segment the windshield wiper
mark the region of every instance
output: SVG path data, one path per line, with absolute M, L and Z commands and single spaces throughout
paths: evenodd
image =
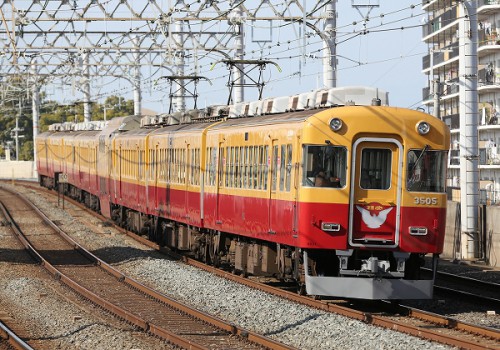
M 420 154 L 414 163 L 413 167 L 412 168 L 409 173 L 409 175 L 411 174 L 411 178 L 410 175 L 408 178 L 408 185 L 407 183 L 408 190 L 411 190 L 412 184 L 416 181 L 412 180 L 414 177 L 414 172 L 416 168 L 423 156 L 430 147 L 427 143 L 422 150 Z

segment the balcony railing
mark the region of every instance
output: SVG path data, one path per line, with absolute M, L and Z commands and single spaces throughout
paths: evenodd
M 478 7 L 489 5 L 500 5 L 500 0 L 479 0 L 478 3 Z
M 433 58 L 433 65 L 437 65 L 454 58 L 459 55 L 459 50 L 458 43 L 455 43 L 447 47 L 443 48 L 438 51 L 432 52 Z M 430 68 L 431 60 L 431 53 L 422 58 L 422 64 L 423 70 Z
M 500 45 L 500 36 L 497 32 L 497 30 L 491 30 L 481 29 L 479 30 L 478 31 L 478 37 L 479 47 L 481 47 L 493 45 Z
M 455 21 L 458 17 L 457 12 L 458 14 L 458 6 L 443 13 L 442 15 L 432 19 L 430 19 L 428 23 L 422 27 L 423 33 L 424 38 L 433 33 L 445 27 L 449 24 Z
M 450 115 L 442 116 L 443 121 L 451 130 L 456 129 L 458 129 L 460 126 L 460 121 L 459 114 L 454 114 Z

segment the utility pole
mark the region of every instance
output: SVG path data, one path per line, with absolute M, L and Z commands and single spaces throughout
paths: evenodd
M 336 4 L 337 0 L 330 0 L 325 7 L 325 19 L 324 23 L 323 54 L 323 85 L 327 88 L 332 88 L 336 87 L 336 61 L 337 63 L 336 54 Z
M 23 128 L 19 128 L 19 119 L 22 115 L 22 101 L 23 100 L 19 99 L 19 113 L 16 117 L 16 124 L 15 128 L 11 131 L 11 138 L 12 136 L 15 140 L 16 156 L 16 161 L 20 160 L 19 159 L 19 140 L 20 138 L 24 138 L 24 135 L 20 135 L 19 132 L 21 132 L 25 130 Z
M 171 83 L 175 85 L 174 101 L 174 106 L 173 112 L 181 111 L 185 111 L 186 107 L 184 85 L 184 81 L 185 80 L 181 79 L 177 82 L 175 81 Z M 178 77 L 184 76 L 184 67 L 185 63 L 184 58 L 185 54 L 184 50 L 179 49 L 174 51 L 174 61 L 176 69 L 176 73 Z M 183 22 L 179 20 L 176 24 L 176 30 L 179 34 L 175 34 L 177 42 L 182 43 L 184 42 L 183 29 Z
M 441 86 L 441 84 L 439 78 L 438 78 L 433 81 L 433 98 L 434 106 L 433 104 L 434 115 L 436 118 L 441 120 L 440 109 Z
M 142 110 L 141 101 L 141 83 L 140 60 L 140 39 L 138 35 L 134 39 L 134 56 L 135 62 L 133 82 L 134 96 L 134 115 L 138 116 L 141 115 L 141 108 Z
M 244 44 L 243 21 L 241 9 L 238 5 L 238 7 L 234 8 L 230 15 L 230 23 L 234 26 L 235 60 L 244 60 Z M 234 94 L 233 103 L 239 103 L 244 101 L 244 91 L 243 87 L 245 83 L 244 76 L 244 65 L 238 65 L 233 68 L 234 82 Z M 235 5 L 237 1 L 233 0 L 231 6 Z
M 33 165 L 33 174 L 36 179 L 38 177 L 37 170 L 37 155 L 36 138 L 38 134 L 39 129 L 40 105 L 40 90 L 38 85 L 37 70 L 36 60 L 33 61 L 32 68 L 32 82 L 31 80 L 32 88 L 32 109 L 33 131 L 33 148 L 34 152 L 33 156 L 34 158 Z
M 91 104 L 90 93 L 91 95 L 90 86 L 90 75 L 89 71 L 90 67 L 89 60 L 89 50 L 84 50 L 83 53 L 83 97 L 84 119 L 84 122 L 91 122 L 91 109 L 90 102 Z
M 461 259 L 472 259 L 477 256 L 478 248 L 478 237 L 479 233 L 478 224 L 479 189 L 479 158 L 478 135 L 478 100 L 477 81 L 478 65 L 477 48 L 478 42 L 477 19 L 477 0 L 462 1 L 461 8 L 462 12 L 459 24 L 459 48 L 460 52 L 459 71 L 460 152 L 461 221 Z

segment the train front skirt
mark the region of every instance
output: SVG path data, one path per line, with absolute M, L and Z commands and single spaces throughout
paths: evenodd
M 347 277 L 336 277 L 312 276 L 308 274 L 307 257 L 307 252 L 304 250 L 304 264 L 306 291 L 308 295 L 329 296 L 334 295 L 338 297 L 349 298 L 375 300 L 381 299 L 385 300 L 424 299 L 432 299 L 434 280 L 413 280 L 393 278 Z

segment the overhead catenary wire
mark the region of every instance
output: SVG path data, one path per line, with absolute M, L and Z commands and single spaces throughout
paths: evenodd
M 413 5 L 398 10 L 364 19 L 358 22 L 349 24 L 336 28 L 338 41 L 336 45 L 341 45 L 354 39 L 364 36 L 364 37 L 378 33 L 399 30 L 408 30 L 419 27 L 422 25 L 395 26 L 391 26 L 391 24 L 402 22 L 416 16 L 410 15 L 397 18 L 391 21 L 387 21 L 389 17 L 397 15 L 407 10 L 411 10 L 416 7 Z M 317 45 L 321 44 L 321 40 L 309 40 L 304 48 L 300 37 L 288 41 L 285 46 L 283 42 L 268 45 L 264 48 L 269 54 L 269 59 L 280 61 L 290 61 L 300 57 L 300 50 L 311 54 L 310 60 L 320 59 L 322 50 L 314 48 Z M 107 44 L 106 40 L 124 45 L 131 42 L 130 33 L 148 28 L 154 28 L 154 25 L 149 22 L 139 26 L 134 26 L 130 25 L 130 30 L 126 33 L 114 36 L 109 39 L 103 38 L 104 42 L 100 42 L 92 52 L 96 52 Z M 344 70 L 355 69 L 363 65 L 379 64 L 381 62 L 395 60 L 395 57 L 391 57 L 384 60 L 368 60 L 364 61 L 350 57 L 338 55 L 338 58 L 352 61 L 356 64 L 338 68 Z M 203 74 L 207 72 L 212 62 L 207 63 L 206 59 L 212 57 L 213 51 L 209 51 L 198 56 L 198 61 L 204 61 L 197 66 L 187 70 L 188 73 L 197 72 Z M 213 71 L 216 75 L 216 81 L 227 79 L 228 75 L 222 69 Z M 151 75 L 145 75 L 141 87 L 145 84 L 151 84 L 155 81 L 155 77 Z M 197 3 L 193 1 L 191 4 L 183 3 L 176 14 L 186 11 L 191 5 Z M 258 50 L 254 50 L 253 54 L 249 51 L 244 52 L 251 58 L 259 58 Z M 384 22 L 378 25 L 368 26 L 378 18 L 383 18 Z M 55 73 L 59 70 L 68 69 L 65 67 L 66 61 L 57 66 Z M 166 86 L 166 83 L 161 82 L 156 85 L 156 91 Z M 308 14 L 313 14 L 317 13 L 321 10 L 321 6 L 316 7 Z M 214 26 L 218 21 L 219 15 L 212 19 Z M 133 89 L 125 87 L 123 91 L 126 93 Z M 194 56 L 194 53 L 187 52 L 186 57 Z M 229 36 L 231 28 L 226 29 L 226 36 Z M 293 50 L 286 50 L 284 47 L 290 45 Z M 413 55 L 401 56 L 398 59 L 403 59 L 406 57 L 412 57 Z M 356 29 L 356 25 L 363 25 L 363 29 Z M 113 84 L 111 82 L 103 85 L 104 88 Z M 316 72 L 302 75 L 304 76 L 317 74 Z M 242 0 L 235 5 L 240 5 L 244 3 Z M 191 25 L 198 25 L 203 22 L 194 23 Z M 275 80 L 279 78 L 269 80 L 270 84 Z M 245 27 L 252 23 L 244 23 Z M 290 54 L 291 51 L 295 51 L 295 54 Z M 210 21 L 204 21 L 203 23 L 210 23 Z M 220 1 L 219 3 L 228 3 Z M 312 57 L 315 53 L 316 57 Z M 100 2 L 101 5 L 105 2 Z

